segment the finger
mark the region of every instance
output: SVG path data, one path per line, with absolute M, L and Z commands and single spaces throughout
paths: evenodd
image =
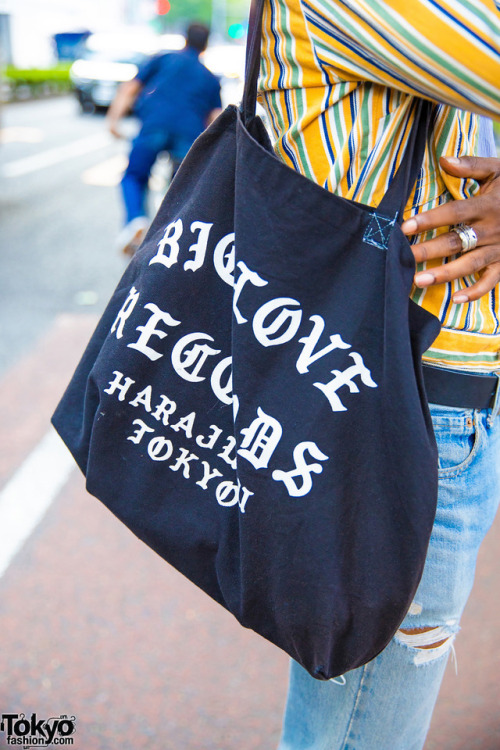
M 403 232 L 407 235 L 416 234 L 443 226 L 474 221 L 493 209 L 496 215 L 498 211 L 498 193 L 500 189 L 492 186 L 500 185 L 500 159 L 491 157 L 468 157 L 440 157 L 441 166 L 449 173 L 462 177 L 473 177 L 484 184 L 479 194 L 468 199 L 449 202 L 431 210 L 417 215 L 406 221 L 402 225 Z
M 490 292 L 500 280 L 500 265 L 496 264 L 485 269 L 480 279 L 471 286 L 458 292 L 453 295 L 453 302 L 457 304 L 461 304 L 479 299 Z
M 451 201 L 442 205 L 416 215 L 405 221 L 401 226 L 402 230 L 405 235 L 413 235 L 441 227 L 450 226 L 461 223 L 469 224 L 481 218 L 488 211 L 489 201 L 485 196 L 479 195 L 463 200 Z
M 500 159 L 492 157 L 464 156 L 460 157 L 450 156 L 442 156 L 440 159 L 440 164 L 447 173 L 455 176 L 464 177 L 471 177 L 478 181 L 482 181 L 490 179 L 494 176 L 500 174 Z
M 462 253 L 463 251 L 462 241 L 456 231 L 451 230 L 427 241 L 410 245 L 416 262 L 419 263 L 438 258 L 443 258 Z M 491 221 L 484 221 L 474 224 L 473 229 L 476 235 L 476 247 L 481 248 L 488 253 L 489 258 L 491 254 L 489 246 L 493 247 L 500 242 L 500 225 Z M 491 257 L 489 262 L 496 262 L 500 257 Z
M 500 268 L 499 254 L 500 256 L 500 246 L 487 246 L 467 253 L 452 261 L 417 273 L 414 279 L 415 284 L 420 288 L 424 288 L 436 284 L 448 282 L 478 273 L 487 266 Z
M 456 231 L 450 231 L 428 241 L 410 246 L 416 262 L 421 263 L 431 259 L 448 257 L 452 255 L 462 252 L 462 242 Z M 479 245 L 483 239 L 482 233 L 477 226 L 474 227 L 478 240 Z

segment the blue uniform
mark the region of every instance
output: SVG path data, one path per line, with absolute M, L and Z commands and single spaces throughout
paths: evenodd
M 161 54 L 152 58 L 140 68 L 136 78 L 143 86 L 136 110 L 143 127 L 133 143 L 128 166 L 122 181 L 122 187 L 128 222 L 139 216 L 145 216 L 144 198 L 151 169 L 160 151 L 168 151 L 176 165 L 184 158 L 194 141 L 205 128 L 208 115 L 212 110 L 221 107 L 220 82 L 199 60 L 197 51 L 187 46 L 183 51 Z

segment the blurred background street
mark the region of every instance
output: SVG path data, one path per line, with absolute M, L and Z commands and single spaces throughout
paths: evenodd
M 287 657 L 254 634 L 243 630 L 229 615 L 159 559 L 84 491 L 84 480 L 49 426 L 50 416 L 127 261 L 114 247 L 122 219 L 118 185 L 127 160 L 129 141 L 139 127 L 133 117 L 124 122 L 125 140 L 113 140 L 105 129 L 103 110 L 80 106 L 74 93 L 33 95 L 25 83 L 18 99 L 3 102 L 0 112 L 0 506 L 0 714 L 37 714 L 39 720 L 64 715 L 75 717 L 74 745 L 77 750 L 126 750 L 157 747 L 168 750 L 272 750 L 277 744 L 286 690 Z M 458 677 L 451 660 L 425 750 L 500 750 L 499 680 L 500 660 L 497 642 L 500 620 L 498 592 L 500 525 L 498 518 L 481 551 L 476 584 L 457 642 Z M 213 41 L 212 64 L 223 76 L 223 102 L 237 101 L 242 83 L 234 71 L 241 62 L 241 49 L 227 33 L 231 25 L 236 37 L 245 24 L 246 1 L 227 8 L 215 4 L 221 37 Z M 170 167 L 165 157 L 156 169 L 151 184 L 151 210 L 164 195 Z M 157 31 L 179 33 L 184 21 L 174 15 L 171 30 L 166 22 L 171 4 L 154 5 Z M 9 0 L 0 0 L 0 40 L 4 30 Z M 9 746 L 0 730 L 0 750 Z M 127 2 L 128 14 L 137 7 Z
M 0 161 L 2 170 L 1 229 L 2 298 L 0 308 L 0 372 L 4 370 L 23 353 L 29 349 L 59 313 L 101 308 L 124 266 L 124 261 L 112 248 L 121 221 L 117 187 L 126 159 L 126 141 L 114 141 L 104 129 L 102 116 L 80 116 L 75 98 L 67 97 L 18 103 L 4 107 L 3 118 L 4 141 L 0 150 Z

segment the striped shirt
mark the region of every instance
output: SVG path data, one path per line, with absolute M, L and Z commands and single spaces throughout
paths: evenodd
M 437 101 L 435 125 L 420 174 L 406 207 L 404 218 L 451 200 L 468 198 L 479 190 L 476 181 L 449 176 L 439 168 L 439 155 L 468 155 L 477 153 L 479 119 L 472 111 L 500 120 L 500 0 L 292 0 L 266 0 L 264 8 L 260 100 L 266 109 L 274 136 L 276 152 L 288 165 L 333 193 L 377 207 L 401 161 L 412 122 L 412 104 L 414 95 Z M 411 291 L 413 300 L 439 317 L 443 329 L 423 360 L 437 366 L 481 372 L 500 371 L 500 290 L 499 286 L 477 301 L 462 305 L 452 303 L 452 294 L 472 284 L 478 277 L 470 276 L 448 283 Z M 418 270 L 442 264 L 440 259 L 418 265 Z M 444 228 L 417 239 L 427 239 L 448 229 Z

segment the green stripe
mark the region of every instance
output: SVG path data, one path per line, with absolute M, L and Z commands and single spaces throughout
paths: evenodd
M 465 7 L 469 11 L 471 15 L 482 21 L 485 26 L 489 28 L 492 23 L 493 14 L 486 11 L 477 3 L 472 3 L 467 0 L 461 0 L 461 5 Z
M 455 362 L 464 361 L 477 362 L 486 361 L 492 363 L 500 362 L 500 357 L 498 353 L 491 353 L 473 354 L 465 352 L 459 353 L 453 353 L 446 351 L 437 351 L 431 348 L 425 352 L 423 356 L 429 359 L 438 360 L 443 360 L 449 362 Z
M 268 95 L 270 102 L 270 107 L 274 114 L 274 119 L 276 119 L 280 131 L 279 135 L 282 136 L 286 133 L 286 129 L 282 115 L 281 109 L 279 105 L 279 92 L 275 91 L 270 91 Z
M 452 313 L 451 318 L 447 318 L 447 326 L 453 329 L 457 329 L 458 322 L 461 316 L 462 309 L 460 305 L 455 305 L 451 307 Z
M 333 108 L 333 117 L 335 129 L 337 136 L 342 143 L 343 140 L 343 135 L 345 128 L 345 123 L 342 114 L 342 104 L 340 104 Z M 338 185 L 340 183 L 342 176 L 344 164 L 340 153 L 338 153 L 333 170 L 333 174 L 334 184 Z M 342 102 L 342 99 L 338 100 Z
M 371 98 L 369 94 L 371 86 L 363 97 L 358 97 L 360 100 L 360 112 L 363 136 L 365 133 L 367 140 L 372 129 L 373 118 L 373 114 L 370 108 Z M 376 179 L 381 173 L 372 172 L 372 175 L 366 179 L 361 188 L 360 195 L 362 201 L 370 200 Z M 367 142 L 366 141 L 361 144 L 361 169 L 367 160 L 368 154 Z M 379 158 L 379 163 L 385 165 L 390 149 L 390 141 L 385 150 Z M 395 155 L 392 156 L 394 161 Z
M 281 0 L 280 4 L 282 22 L 279 30 L 284 40 L 284 48 L 282 52 L 283 61 L 286 67 L 286 79 L 290 81 L 290 86 L 295 88 L 299 86 L 299 69 L 293 56 L 293 38 L 289 23 L 290 19 L 289 15 L 289 11 L 287 3 Z
M 304 90 L 297 90 L 295 99 L 298 119 L 290 131 L 294 142 L 298 152 L 301 164 L 301 172 L 310 179 L 315 180 L 315 175 L 311 169 L 304 137 L 300 130 L 299 122 L 306 109 L 302 100 L 305 95 Z

